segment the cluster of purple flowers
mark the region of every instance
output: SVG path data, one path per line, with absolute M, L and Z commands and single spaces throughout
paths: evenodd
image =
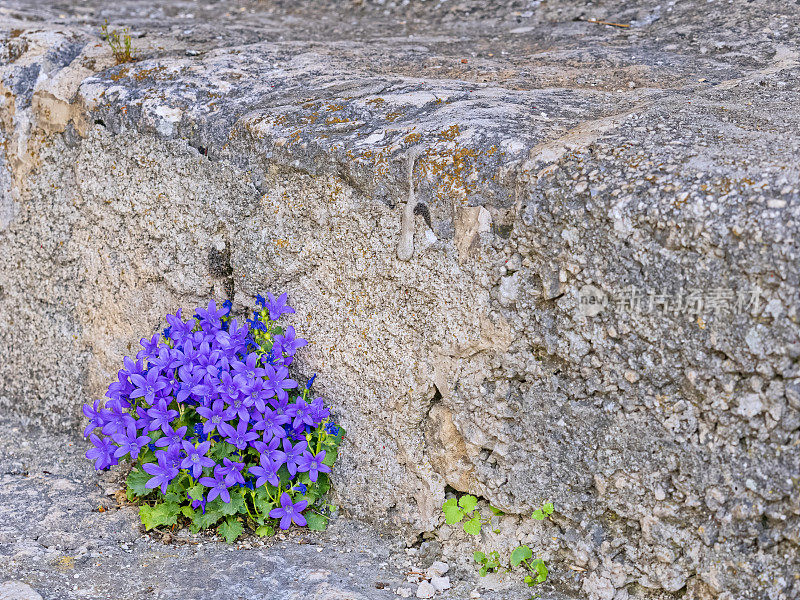
M 293 327 L 273 328 L 261 319 L 268 314 L 269 321 L 276 321 L 282 314 L 295 312 L 286 303 L 286 293 L 276 298 L 256 298 L 262 309 L 243 325 L 230 316 L 231 304 L 227 301 L 218 309 L 213 299 L 206 308 L 198 308 L 194 317 L 184 320 L 180 311 L 167 317 L 168 327 L 162 333 L 141 341 L 142 350 L 133 359 L 126 356 L 117 380 L 109 386 L 104 406 L 99 400 L 83 406 L 83 413 L 90 421 L 84 432 L 94 446 L 86 453 L 98 470 L 109 468 L 125 457 L 142 461 L 142 469 L 151 476 L 145 487 L 167 493 L 167 487 L 182 473 L 209 490 L 203 498 L 192 498 L 194 508 L 202 507 L 217 498 L 230 503 L 230 489 L 235 486 L 254 489 L 269 483 L 280 493 L 280 507 L 269 513 L 286 527 L 293 523 L 306 524 L 301 512 L 306 506 L 305 502 L 292 503 L 286 491 L 293 490 L 291 482 L 298 473 L 307 473 L 311 482 L 316 482 L 320 473 L 330 473 L 330 468 L 324 464 L 325 450 L 309 447 L 307 434 L 325 423 L 325 432 L 334 435 L 330 415 L 321 398 L 310 399 L 310 383 L 302 387 L 290 377 L 288 369 L 296 352 L 308 342 L 297 337 Z M 222 462 L 212 457 L 216 444 L 230 444 Z M 279 472 L 285 466 L 290 483 L 282 488 Z

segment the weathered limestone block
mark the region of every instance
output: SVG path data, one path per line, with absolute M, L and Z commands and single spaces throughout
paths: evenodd
M 369 3 L 350 27 L 333 18 L 315 33 L 297 15 L 335 15 L 327 4 L 280 9 L 254 5 L 214 37 L 212 5 L 199 5 L 196 29 L 187 34 L 176 16 L 153 23 L 135 2 L 120 2 L 118 20 L 141 30 L 140 61 L 117 66 L 93 28 L 32 2 L 17 2 L 1 23 L 0 199 L 0 408 L 56 428 L 79 428 L 81 402 L 99 396 L 139 337 L 154 331 L 165 313 L 225 295 L 242 311 L 259 290 L 287 291 L 297 311 L 291 322 L 312 341 L 297 368 L 316 380 L 349 433 L 334 483 L 341 505 L 353 514 L 415 534 L 440 526 L 445 487 L 476 494 L 513 515 L 525 515 L 545 501 L 555 502 L 556 514 L 543 525 L 521 519 L 514 530 L 552 563 L 559 582 L 597 599 L 684 592 L 698 598 L 791 598 L 800 593 L 796 576 L 800 525 L 800 296 L 798 235 L 800 211 L 800 51 L 789 33 L 798 27 L 798 13 L 782 5 L 709 8 L 608 5 L 603 13 L 568 2 L 523 12 L 465 2 L 473 18 L 450 18 L 460 10 L 413 7 L 414 38 Z M 634 25 L 624 29 L 584 22 L 590 18 Z

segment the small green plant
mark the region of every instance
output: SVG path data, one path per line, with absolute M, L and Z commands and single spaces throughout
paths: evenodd
M 128 27 L 121 30 L 113 29 L 109 30 L 107 21 L 101 28 L 103 36 L 107 41 L 111 49 L 117 64 L 121 64 L 127 62 L 132 62 L 134 59 L 134 53 Z
M 445 522 L 448 524 L 456 524 L 467 518 L 463 524 L 463 528 L 465 532 L 471 535 L 478 535 L 484 523 L 481 517 L 480 511 L 476 510 L 477 504 L 477 497 L 470 495 L 464 495 L 457 501 L 455 497 L 451 497 L 441 506 L 445 516 Z
M 521 563 L 528 570 L 530 574 L 526 575 L 524 579 L 525 582 L 530 588 L 547 580 L 548 570 L 543 560 L 537 559 L 531 561 L 532 557 L 532 550 L 526 545 L 520 545 L 512 553 L 510 559 L 510 563 L 512 567 L 518 567 Z
M 526 545 L 520 545 L 512 551 L 509 561 L 510 568 L 505 566 L 505 562 L 498 551 L 493 551 L 488 554 L 480 551 L 475 551 L 472 558 L 480 565 L 479 574 L 482 578 L 491 572 L 498 572 L 501 568 L 509 571 L 522 565 L 528 571 L 523 580 L 530 588 L 547 581 L 548 570 L 544 561 L 540 559 L 533 559 L 532 550 Z M 463 530 L 470 535 L 477 535 L 481 532 L 482 526 L 487 524 L 491 519 L 483 520 L 480 512 L 477 508 L 478 501 L 476 497 L 471 495 L 465 495 L 458 499 L 452 497 L 446 500 L 442 507 L 445 517 L 445 522 L 452 525 L 463 521 Z M 543 520 L 554 513 L 554 504 L 549 502 L 533 511 L 532 518 L 539 521 Z M 492 514 L 498 517 L 504 514 L 500 509 L 490 506 Z M 499 529 L 494 529 L 495 533 L 499 533 Z
M 541 521 L 552 514 L 554 510 L 554 505 L 551 503 L 546 503 L 540 508 L 533 511 L 532 517 L 533 519 Z
M 488 572 L 496 572 L 501 566 L 501 557 L 497 551 L 490 552 L 488 556 L 484 553 L 476 550 L 473 555 L 474 560 L 481 565 L 479 572 L 480 577 L 486 576 Z

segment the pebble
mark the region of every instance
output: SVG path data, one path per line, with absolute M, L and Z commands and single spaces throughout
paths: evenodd
M 480 593 L 476 590 L 473 590 L 470 594 L 470 598 L 473 599 L 477 599 L 481 597 Z
M 426 574 L 428 578 L 438 576 L 440 577 L 447 573 L 449 569 L 449 565 L 442 561 L 436 561 L 426 570 Z
M 397 588 L 396 593 L 399 596 L 403 598 L 407 598 L 411 597 L 412 593 L 412 589 L 404 587 L 399 587 L 401 588 Z
M 447 575 L 443 577 L 433 576 L 430 581 L 431 585 L 439 592 L 449 589 L 451 586 L 450 579 Z
M 436 590 L 433 585 L 427 581 L 421 581 L 417 589 L 416 596 L 418 598 L 433 598 L 436 592 Z

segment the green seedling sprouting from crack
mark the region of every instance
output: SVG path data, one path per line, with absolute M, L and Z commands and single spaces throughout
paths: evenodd
M 526 545 L 520 545 L 512 551 L 509 561 L 510 568 L 505 566 L 505 561 L 497 550 L 487 554 L 476 550 L 473 555 L 474 560 L 480 565 L 479 574 L 482 578 L 490 572 L 498 572 L 501 568 L 509 571 L 522 565 L 527 571 L 524 581 L 530 588 L 547 581 L 548 570 L 544 561 L 540 559 L 533 559 L 532 550 Z M 446 523 L 452 525 L 464 521 L 462 526 L 465 533 L 472 535 L 480 534 L 482 527 L 490 522 L 491 517 L 485 521 L 477 507 L 477 497 L 470 495 L 465 495 L 457 500 L 453 497 L 449 498 L 442 506 Z M 541 521 L 553 514 L 554 508 L 553 503 L 546 503 L 533 512 L 531 517 L 536 520 Z M 490 506 L 493 516 L 500 516 L 504 514 L 500 509 Z M 495 533 L 499 533 L 499 529 L 494 529 Z

